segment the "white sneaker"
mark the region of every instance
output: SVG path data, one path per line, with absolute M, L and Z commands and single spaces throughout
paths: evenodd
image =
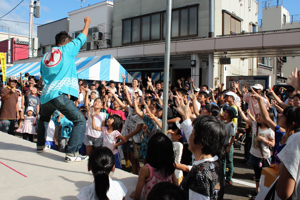
M 85 161 L 89 159 L 89 156 L 85 156 L 81 155 L 73 157 L 71 156 L 66 155 L 65 160 L 67 162 L 76 162 Z

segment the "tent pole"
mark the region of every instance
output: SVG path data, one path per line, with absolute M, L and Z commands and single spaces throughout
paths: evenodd
M 172 0 L 167 0 L 166 19 L 165 18 L 166 28 L 165 47 L 164 67 L 164 81 L 163 100 L 163 116 L 162 114 L 163 120 L 162 119 L 163 122 L 162 133 L 166 134 L 168 125 L 167 123 L 168 103 L 169 80 L 169 76 L 170 58 L 170 51 L 171 31 L 171 24 L 172 4 Z

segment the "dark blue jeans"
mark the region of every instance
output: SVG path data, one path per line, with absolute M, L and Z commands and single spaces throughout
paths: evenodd
M 0 131 L 10 134 L 14 135 L 14 132 L 15 120 L 0 120 Z
M 66 94 L 63 94 L 58 97 L 46 103 L 41 105 L 40 118 L 38 124 L 37 145 L 37 149 L 41 149 L 44 147 L 46 140 L 46 128 L 51 116 L 55 110 L 59 110 L 66 118 L 73 122 L 74 126 L 71 133 L 66 150 L 66 154 L 72 156 L 77 156 L 82 143 L 86 127 L 86 121 L 84 117 L 78 108 L 74 104 L 74 102 L 70 100 Z

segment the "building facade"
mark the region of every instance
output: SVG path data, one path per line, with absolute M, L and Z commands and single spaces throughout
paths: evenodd
M 39 43 L 38 56 L 42 56 L 47 52 L 54 46 L 55 46 L 55 35 L 62 31 L 70 32 L 69 31 L 69 18 L 64 18 L 59 20 L 45 24 L 41 25 L 37 27 L 37 36 L 39 39 Z
M 259 31 L 274 31 L 284 29 L 295 29 L 300 28 L 300 15 L 290 15 L 289 11 L 280 3 L 278 4 L 264 5 L 262 11 L 262 23 L 260 28 L 259 26 Z M 270 72 L 272 68 L 275 69 L 271 72 L 277 77 L 277 83 L 284 82 L 285 81 L 300 61 L 300 57 L 296 56 L 291 57 L 285 57 L 263 58 L 259 58 L 258 67 L 262 70 L 267 68 Z
M 142 0 L 115 0 L 114 2 L 106 1 L 69 12 L 69 20 L 68 32 L 74 38 L 80 33 L 83 27 L 83 19 L 86 15 L 91 18 L 91 22 L 86 44 L 82 48 L 77 57 L 99 56 L 110 54 L 114 56 L 124 67 L 128 71 L 136 78 L 145 78 L 150 75 L 154 81 L 164 80 L 164 75 L 163 71 L 164 65 L 164 53 L 166 6 L 166 0 L 154 0 L 150 1 Z M 258 3 L 254 0 L 230 0 L 224 1 L 202 0 L 173 0 L 172 11 L 172 28 L 171 32 L 172 38 L 170 68 L 170 79 L 172 83 L 176 83 L 177 79 L 184 77 L 190 77 L 194 78 L 196 86 L 206 84 L 212 87 L 222 82 L 225 83 L 226 76 L 257 75 L 257 58 L 249 58 L 231 57 L 231 64 L 224 64 L 219 61 L 220 57 L 226 57 L 226 51 L 221 55 L 215 56 L 211 53 L 200 52 L 201 47 L 189 51 L 189 47 L 183 43 L 188 40 L 199 40 L 211 37 L 228 36 L 232 36 L 256 32 L 258 24 Z M 46 38 L 39 37 L 41 46 L 53 46 L 53 41 L 49 41 L 49 37 L 54 39 L 56 33 Z M 49 24 L 39 26 L 40 30 L 45 29 L 49 29 Z M 186 49 L 181 53 L 175 50 L 177 49 Z M 210 12 L 210 2 L 214 3 Z M 209 50 L 215 47 L 209 46 Z

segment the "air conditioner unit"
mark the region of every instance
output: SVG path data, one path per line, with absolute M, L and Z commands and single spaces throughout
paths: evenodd
M 96 33 L 92 33 L 92 41 L 102 40 L 103 36 L 103 33 L 101 32 L 94 32 Z

